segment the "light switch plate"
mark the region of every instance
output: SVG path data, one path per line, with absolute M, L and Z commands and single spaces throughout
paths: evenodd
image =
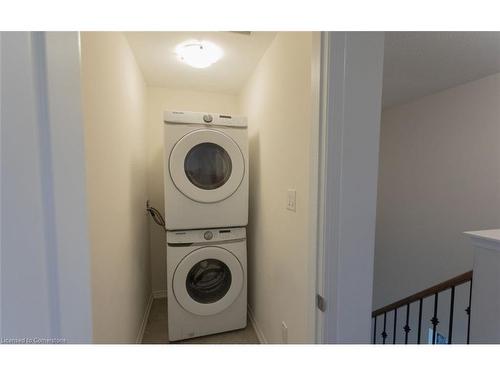
M 296 190 L 294 189 L 288 189 L 287 194 L 287 209 L 294 212 L 296 211 Z

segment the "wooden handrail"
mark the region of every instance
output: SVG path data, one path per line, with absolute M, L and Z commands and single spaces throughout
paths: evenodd
M 373 311 L 372 317 L 375 317 L 398 308 L 417 301 L 448 289 L 454 286 L 457 286 L 472 280 L 473 272 L 472 270 L 462 274 L 419 292 L 390 304 L 386 306 Z

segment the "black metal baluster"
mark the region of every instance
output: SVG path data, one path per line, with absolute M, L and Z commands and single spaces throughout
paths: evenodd
M 469 302 L 468 306 L 465 310 L 468 316 L 468 320 L 467 335 L 467 339 L 466 343 L 469 344 L 470 342 L 470 323 L 471 305 L 472 286 L 472 280 L 470 281 L 469 298 Z
M 432 344 L 435 344 L 436 340 L 437 332 L 436 328 L 439 323 L 439 320 L 437 319 L 438 299 L 438 293 L 435 294 L 434 303 L 434 315 L 431 320 L 433 327 Z
M 386 329 L 386 322 L 387 314 L 385 311 L 384 315 L 384 319 L 383 332 L 382 331 L 381 335 L 383 339 L 383 342 L 381 343 L 385 344 L 387 336 Z
M 406 307 L 406 323 L 404 327 L 405 335 L 405 344 L 408 344 L 408 334 L 411 330 L 409 326 L 409 318 L 410 304 L 407 304 Z
M 449 324 L 448 339 L 448 344 L 450 344 L 452 343 L 453 323 L 454 303 L 455 293 L 455 287 L 454 285 L 451 289 L 451 293 L 450 310 Z
M 373 339 L 373 344 L 376 344 L 376 339 L 377 323 L 377 316 L 374 317 L 374 322 Z
M 393 334 L 393 344 L 397 343 L 396 342 L 396 331 L 397 315 L 397 309 L 398 308 L 394 309 L 394 317 Z
M 423 300 L 422 297 L 419 301 L 419 310 L 418 327 L 417 344 L 420 344 L 421 340 L 421 330 L 422 314 L 422 310 Z

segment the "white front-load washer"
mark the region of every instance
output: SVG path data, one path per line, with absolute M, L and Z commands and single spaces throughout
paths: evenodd
M 223 228 L 180 231 L 167 231 L 167 270 L 168 334 L 170 342 L 227 331 L 245 328 L 247 323 L 247 287 L 246 232 L 245 228 L 233 228 Z
M 167 230 L 244 226 L 248 224 L 248 145 L 247 122 L 245 117 L 210 113 L 171 111 L 164 111 L 164 190 L 166 226 Z

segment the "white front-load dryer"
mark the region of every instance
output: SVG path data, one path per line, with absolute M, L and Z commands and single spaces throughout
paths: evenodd
M 208 113 L 173 111 L 164 111 L 164 188 L 166 229 L 170 230 L 240 226 L 246 226 L 248 222 L 248 145 L 247 122 L 245 117 Z
M 234 228 L 225 228 L 167 232 L 167 270 L 168 334 L 170 342 L 227 331 L 245 328 L 247 323 L 247 287 L 246 232 L 245 228 Z

